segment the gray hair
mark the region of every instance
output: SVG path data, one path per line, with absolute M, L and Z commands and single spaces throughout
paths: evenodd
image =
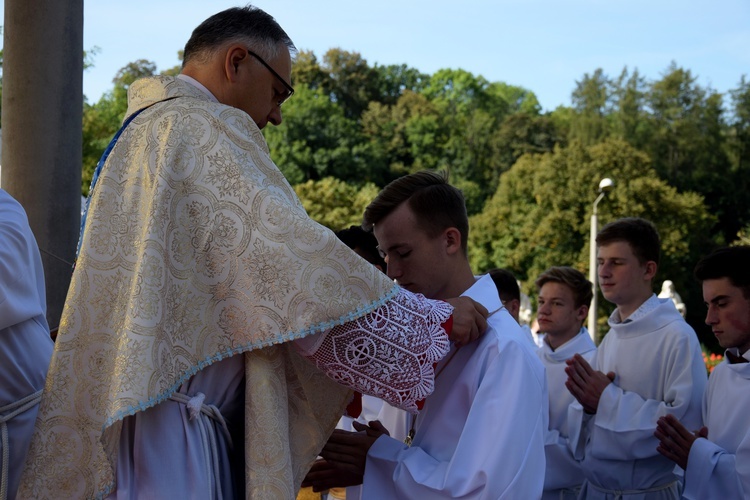
M 207 61 L 226 45 L 234 43 L 242 43 L 246 45 L 265 59 L 272 59 L 278 55 L 281 43 L 286 47 L 292 57 L 296 54 L 296 48 L 290 38 L 274 18 L 262 10 L 251 5 L 243 7 L 234 7 L 215 14 L 204 21 L 194 30 L 184 49 L 182 68 L 191 62 L 203 63 Z

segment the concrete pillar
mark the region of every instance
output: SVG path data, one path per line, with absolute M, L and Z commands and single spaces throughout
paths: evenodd
M 81 194 L 82 134 L 83 0 L 4 0 L 4 23 L 2 119 L 2 176 L 0 185 L 24 206 L 42 254 L 47 288 L 47 319 L 52 330 L 58 326 L 71 275 L 71 268 L 79 231 Z

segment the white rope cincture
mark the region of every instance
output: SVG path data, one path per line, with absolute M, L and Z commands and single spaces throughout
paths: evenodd
M 189 421 L 196 421 L 200 434 L 204 452 L 210 456 L 210 464 L 206 461 L 206 474 L 212 484 L 216 481 L 216 488 L 219 500 L 223 498 L 221 487 L 221 481 L 217 478 L 219 470 L 219 459 L 218 446 L 215 433 L 211 427 L 211 422 L 206 418 L 201 418 L 202 415 L 211 419 L 218 423 L 229 444 L 230 448 L 233 448 L 232 438 L 226 422 L 219 409 L 214 405 L 208 404 L 204 404 L 205 395 L 199 392 L 195 396 L 191 397 L 182 393 L 174 393 L 169 399 L 186 405 Z
M 38 404 L 40 402 L 43 390 L 40 390 L 15 402 L 9 404 L 0 408 L 0 429 L 2 448 L 2 468 L 0 482 L 0 500 L 6 500 L 8 496 L 9 466 L 9 439 L 7 426 L 7 422 L 19 414 L 24 412 Z M 7 415 L 5 413 L 10 411 Z

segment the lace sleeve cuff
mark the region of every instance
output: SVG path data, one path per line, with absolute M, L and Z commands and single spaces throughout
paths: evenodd
M 423 296 L 402 289 L 393 299 L 374 311 L 354 321 L 336 327 L 327 333 L 314 352 L 305 354 L 319 369 L 338 382 L 357 391 L 379 397 L 394 406 L 414 413 L 418 412 L 416 402 L 424 398 L 434 390 L 434 364 L 446 355 L 450 347 L 448 336 L 444 328 L 450 328 L 452 308 L 448 303 L 427 299 Z

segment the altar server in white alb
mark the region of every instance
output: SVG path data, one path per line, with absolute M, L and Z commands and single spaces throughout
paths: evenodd
M 349 387 L 373 393 L 406 409 L 433 389 L 433 364 L 449 352 L 448 319 L 461 343 L 477 337 L 484 321 L 472 302 L 462 298 L 463 320 L 450 305 L 405 292 L 307 215 L 295 193 L 271 159 L 261 128 L 282 123 L 281 104 L 294 93 L 290 83 L 294 45 L 278 23 L 262 10 L 249 6 L 221 11 L 198 26 L 185 46 L 182 74 L 141 79 L 130 85 L 127 116 L 96 172 L 78 256 L 19 492 L 26 498 L 293 498 L 303 478 L 352 395 Z
M 661 418 L 655 435 L 661 440 L 657 450 L 685 470 L 683 498 L 693 500 L 714 499 L 745 499 L 750 497 L 750 268 L 750 246 L 737 246 L 720 249 L 703 258 L 695 267 L 695 277 L 702 282 L 703 297 L 708 309 L 705 321 L 711 328 L 719 343 L 725 350 L 725 358 L 711 373 L 703 402 L 703 428 L 687 427 L 671 415 Z
M 24 462 L 31 438 L 53 346 L 46 317 L 46 300 L 44 274 L 39 250 L 23 207 L 5 191 L 0 189 L 0 437 L 0 498 L 15 499 Z
M 569 407 L 569 439 L 576 458 L 580 458 L 586 479 L 582 486 L 581 499 L 631 500 L 680 498 L 680 482 L 674 472 L 674 464 L 656 451 L 658 441 L 653 434 L 659 417 L 672 414 L 692 428 L 701 425 L 700 405 L 707 381 L 706 371 L 697 337 L 676 309 L 671 299 L 658 299 L 653 292 L 652 284 L 659 262 L 660 242 L 656 228 L 648 221 L 638 218 L 623 218 L 607 224 L 597 235 L 598 278 L 604 298 L 617 306 L 608 321 L 610 329 L 599 346 L 592 365 L 579 354 L 568 360 L 566 385 L 577 401 Z
M 548 422 L 548 399 L 543 366 L 517 323 L 503 306 L 491 276 L 474 277 L 467 258 L 468 221 L 463 196 L 440 174 L 424 171 L 398 179 L 385 187 L 365 211 L 364 226 L 373 230 L 386 261 L 388 275 L 406 289 L 436 299 L 462 294 L 480 302 L 490 311 L 488 331 L 479 341 L 462 347 L 453 345 L 448 355 L 436 365 L 435 392 L 426 398 L 423 409 L 411 418 L 408 445 L 383 433 L 379 423 L 373 423 L 358 434 L 336 430 L 320 454 L 332 465 L 363 479 L 363 499 L 432 499 L 436 498 L 509 499 L 532 499 L 541 497 L 544 471 L 544 437 Z M 319 489 L 326 487 L 322 470 L 320 476 L 308 475 L 308 483 Z
M 581 272 L 572 267 L 550 267 L 534 281 L 539 290 L 537 302 L 537 318 L 540 333 L 544 333 L 543 342 L 537 353 L 545 367 L 550 399 L 550 419 L 545 448 L 546 468 L 543 500 L 577 499 L 584 477 L 580 462 L 572 455 L 568 441 L 568 406 L 576 400 L 565 387 L 566 375 L 566 360 L 578 353 L 591 363 L 596 353 L 596 347 L 583 323 L 587 317 L 592 295 L 592 285 Z

